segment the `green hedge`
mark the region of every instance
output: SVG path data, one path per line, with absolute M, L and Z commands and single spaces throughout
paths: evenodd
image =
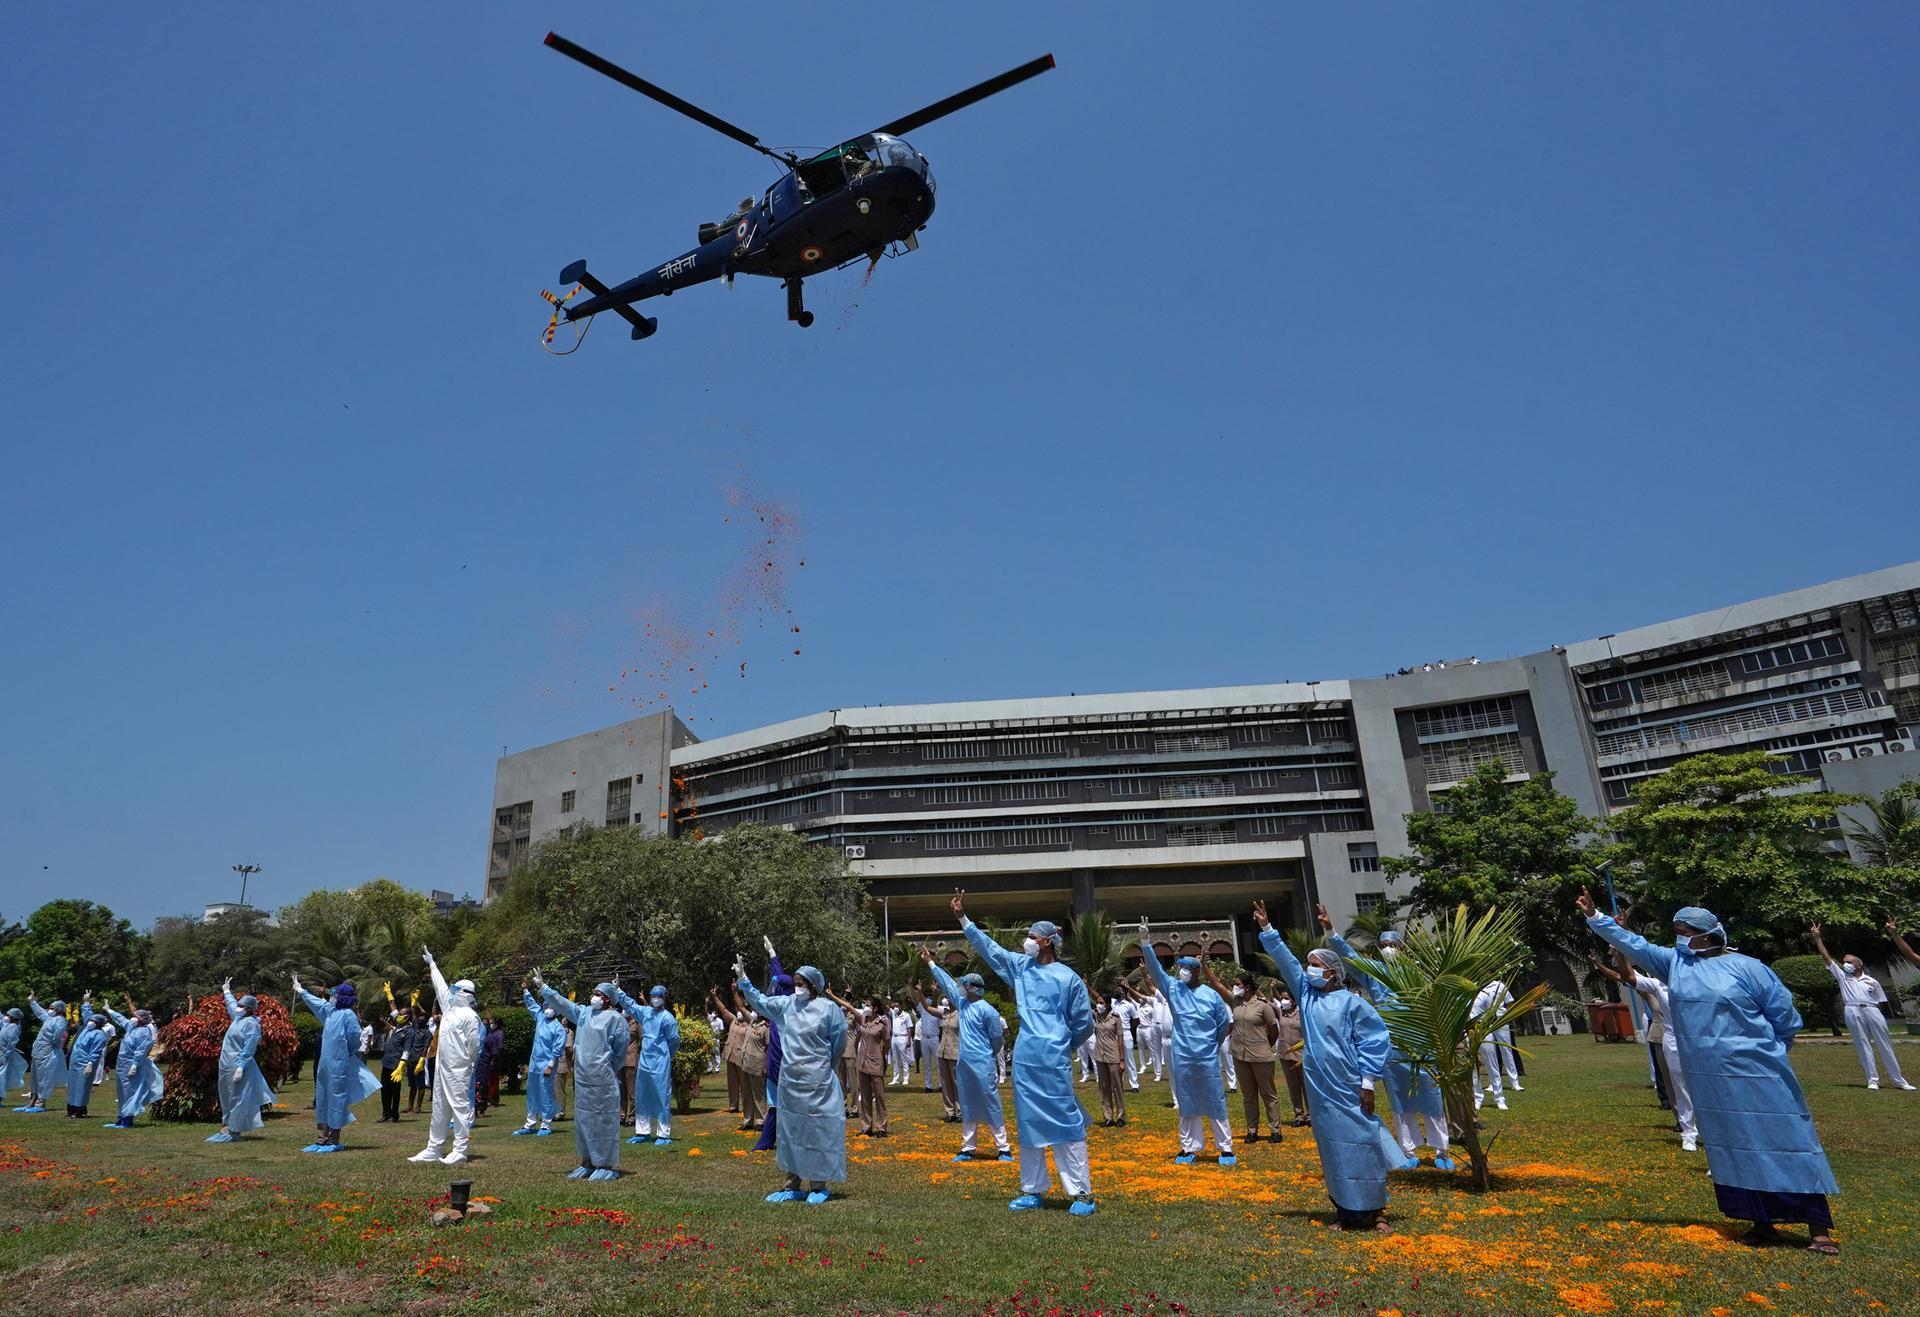
M 1798 955 L 1781 958 L 1772 963 L 1772 969 L 1794 996 L 1795 1004 L 1808 1028 L 1826 1028 L 1836 1034 L 1840 1031 L 1837 1007 L 1838 990 L 1824 959 L 1817 955 Z

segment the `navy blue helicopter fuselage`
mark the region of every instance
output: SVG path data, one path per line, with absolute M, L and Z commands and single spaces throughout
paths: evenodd
M 914 236 L 933 213 L 935 185 L 928 161 L 902 139 L 875 132 L 856 138 L 795 166 L 752 205 L 730 217 L 731 225 L 687 253 L 565 309 L 570 321 L 736 273 L 797 281 L 865 255 L 875 260 L 893 241 L 915 244 Z M 584 262 L 561 273 L 564 282 L 578 282 Z

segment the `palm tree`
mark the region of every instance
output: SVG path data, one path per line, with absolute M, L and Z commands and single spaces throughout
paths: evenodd
M 1115 940 L 1113 919 L 1105 912 L 1097 909 L 1075 917 L 1066 936 L 1061 957 L 1096 990 L 1111 995 L 1125 968 L 1125 954 Z
M 1323 938 L 1306 929 L 1288 928 L 1283 930 L 1283 937 L 1290 951 L 1303 966 L 1310 952 L 1326 946 Z M 1264 971 L 1264 977 L 1282 979 L 1280 968 L 1273 958 L 1262 951 L 1255 951 L 1253 965 Z
M 1518 941 L 1519 913 L 1492 908 L 1475 917 L 1462 904 L 1448 917 L 1406 930 L 1402 954 L 1393 960 L 1368 963 L 1368 972 L 1388 986 L 1398 999 L 1380 1009 L 1395 1046 L 1420 1070 L 1432 1076 L 1444 1097 L 1450 1122 L 1460 1131 L 1471 1162 L 1474 1188 L 1483 1191 L 1491 1187 L 1486 1151 L 1480 1144 L 1471 1098 L 1473 1071 L 1481 1045 L 1490 1034 L 1535 1010 L 1548 992 L 1544 983 L 1525 990 L 1506 1009 L 1475 1017 L 1471 1005 L 1483 986 L 1497 979 L 1509 983 L 1528 961 L 1528 950 Z
M 1866 824 L 1847 823 L 1844 828 L 1847 838 L 1858 848 L 1869 867 L 1920 869 L 1920 804 L 1912 790 L 1897 787 L 1883 794 L 1878 800 L 1869 799 L 1862 802 L 1871 819 Z
M 1345 933 L 1346 940 L 1358 949 L 1371 953 L 1382 935 L 1394 928 L 1394 919 L 1386 910 L 1373 910 L 1356 914 Z

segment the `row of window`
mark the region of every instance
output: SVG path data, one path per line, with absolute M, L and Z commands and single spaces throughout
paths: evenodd
M 1515 703 L 1511 697 L 1510 696 L 1414 710 L 1413 715 L 1416 737 L 1447 735 L 1516 725 Z
M 1868 694 L 1857 686 L 1845 689 L 1823 692 L 1732 711 L 1676 720 L 1595 738 L 1596 754 L 1606 756 L 1679 746 L 1700 741 L 1758 731 L 1780 725 L 1860 711 L 1869 707 Z
M 1425 781 L 1428 785 L 1465 780 L 1483 763 L 1500 762 L 1509 774 L 1525 771 L 1523 752 L 1518 734 L 1506 732 L 1451 741 L 1427 743 L 1420 747 Z

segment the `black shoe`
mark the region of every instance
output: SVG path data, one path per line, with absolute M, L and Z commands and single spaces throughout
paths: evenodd
M 1259 1139 L 1259 1135 L 1257 1131 L 1249 1131 L 1242 1134 L 1242 1142 L 1247 1143 L 1257 1142 Z

